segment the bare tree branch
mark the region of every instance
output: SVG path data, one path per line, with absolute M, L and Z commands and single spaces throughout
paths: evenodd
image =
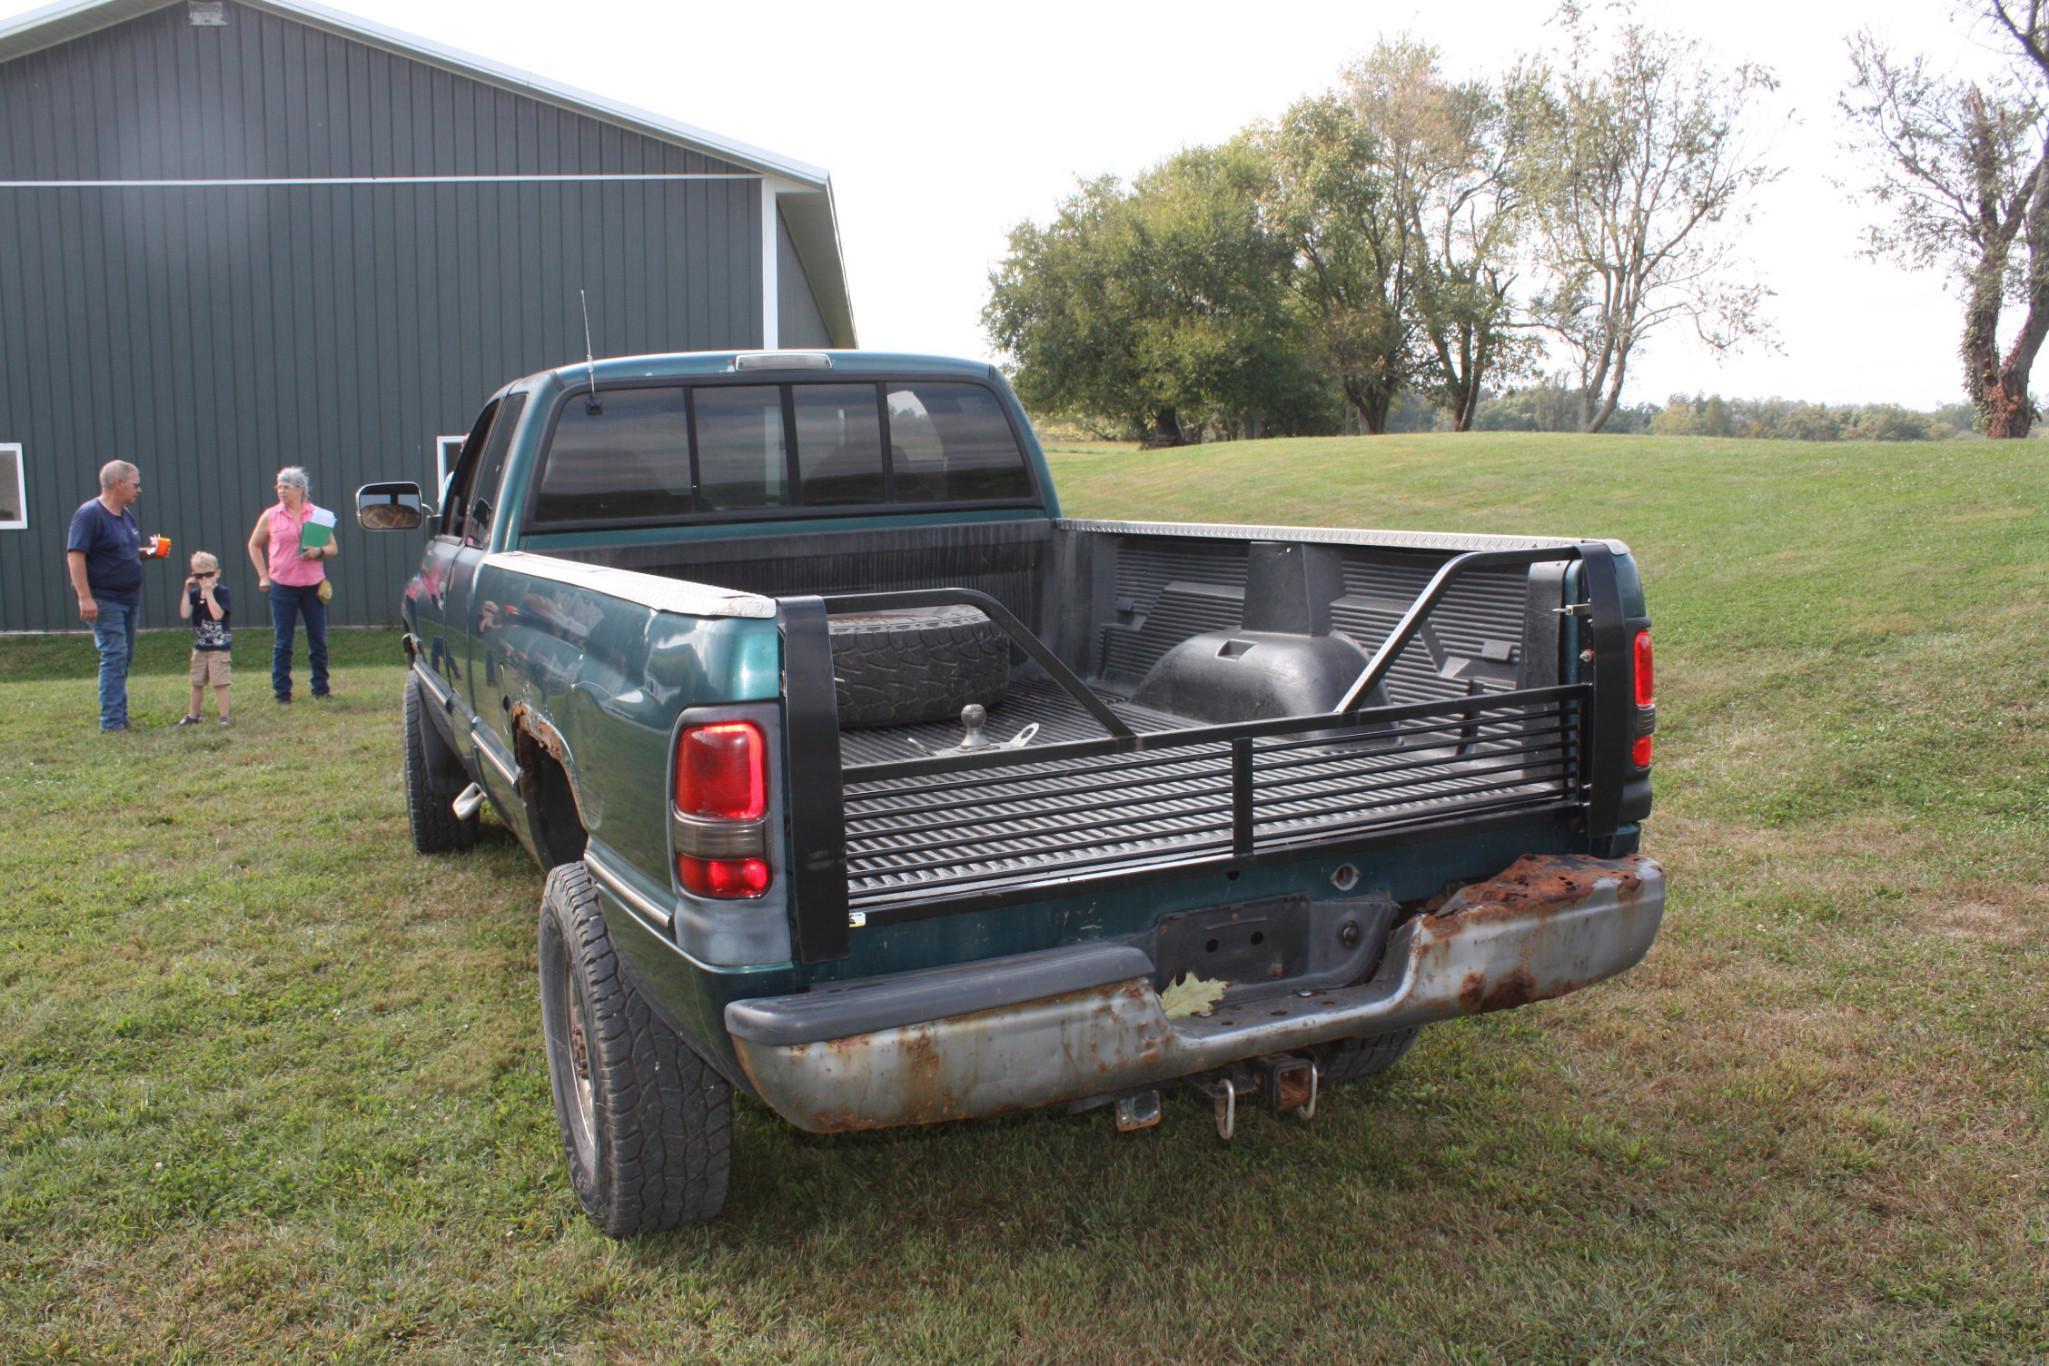
M 1635 349 L 1660 328 L 1685 317 L 1708 344 L 1724 350 L 1767 332 L 1761 311 L 1767 290 L 1724 278 L 1739 268 L 1732 238 L 1746 224 L 1755 192 L 1779 173 L 1749 150 L 1742 119 L 1751 97 L 1775 87 L 1771 73 L 1752 65 L 1718 72 L 1685 40 L 1628 22 L 1614 34 L 1612 55 L 1596 62 L 1594 34 L 1579 9 L 1566 7 L 1560 17 L 1574 38 L 1568 67 L 1533 86 L 1521 115 L 1529 128 L 1531 151 L 1521 187 L 1535 209 L 1547 286 L 1537 301 L 1537 314 L 1554 338 L 1577 359 L 1587 430 L 1598 430 L 1618 405 Z
M 1982 428 L 1992 436 L 2024 436 L 2036 416 L 2027 390 L 2032 366 L 2049 332 L 2049 108 L 2049 38 L 2045 38 L 2043 0 L 1977 0 L 1980 16 L 2008 47 L 2009 68 L 1989 84 L 1937 79 L 1922 58 L 1900 59 L 1867 31 L 1850 40 L 1852 80 L 1838 101 L 1857 131 L 1850 148 L 1869 170 L 1865 194 L 1885 215 L 1867 229 L 1868 251 L 1918 269 L 1941 268 L 1953 272 L 1964 289 L 1961 350 L 1966 386 Z M 2002 311 L 2011 304 L 2024 313 L 2012 342 L 2002 350 L 1998 338 Z

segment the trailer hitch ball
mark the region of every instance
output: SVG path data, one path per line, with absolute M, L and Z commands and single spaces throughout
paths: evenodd
M 964 752 L 988 747 L 990 743 L 985 733 L 987 713 L 984 706 L 972 703 L 963 707 L 960 717 L 964 734 L 957 748 Z

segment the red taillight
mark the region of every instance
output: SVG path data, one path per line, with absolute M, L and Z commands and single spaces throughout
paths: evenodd
M 1635 702 L 1640 711 L 1640 723 L 1648 729 L 1655 696 L 1655 676 L 1652 638 L 1648 629 L 1636 632 L 1633 645 L 1633 681 Z M 1634 740 L 1631 747 L 1631 762 L 1635 768 L 1649 768 L 1652 764 L 1653 736 L 1644 734 Z
M 752 820 L 761 818 L 766 811 L 765 745 L 761 730 L 751 722 L 738 721 L 688 727 L 680 734 L 675 775 L 675 798 L 677 809 L 687 815 L 723 820 Z
M 687 890 L 702 896 L 730 899 L 759 897 L 765 893 L 771 883 L 771 873 L 767 861 L 757 858 L 731 859 L 710 859 L 681 856 L 677 861 L 679 879 Z
M 766 745 L 762 731 L 752 722 L 735 721 L 685 727 L 678 737 L 674 784 L 677 876 L 686 890 L 699 895 L 730 900 L 763 896 L 772 882 L 772 871 L 765 857 L 765 833 L 761 824 L 767 810 Z

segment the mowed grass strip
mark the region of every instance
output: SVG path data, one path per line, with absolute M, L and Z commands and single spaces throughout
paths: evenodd
M 339 635 L 335 703 L 269 704 L 264 636 L 238 632 L 238 725 L 183 733 L 183 640 L 146 636 L 131 736 L 96 734 L 89 641 L 0 643 L 0 870 L 10 894 L 0 917 L 0 1356 L 165 1359 L 279 1354 L 787 1358 L 1675 1357 L 2023 1359 L 2049 1351 L 2049 535 L 2044 456 L 2035 444 L 1811 445 L 1667 439 L 1423 436 L 1054 454 L 1069 513 L 1195 520 L 1605 534 L 1629 540 L 1646 569 L 1660 661 L 1659 799 L 1646 844 L 1673 873 L 1667 928 L 1646 964 L 1616 982 L 1530 1009 L 1435 1027 L 1388 1077 L 1327 1094 L 1314 1124 L 1256 1113 L 1225 1148 L 1193 1099 L 1171 1096 L 1162 1129 L 1120 1138 L 1101 1117 L 1043 1113 L 990 1124 L 814 1139 L 743 1103 L 729 1212 L 713 1226 L 618 1246 L 587 1229 L 563 1178 L 538 1032 L 533 943 L 539 876 L 501 825 L 466 859 L 413 857 L 397 777 L 397 642 L 389 632 Z

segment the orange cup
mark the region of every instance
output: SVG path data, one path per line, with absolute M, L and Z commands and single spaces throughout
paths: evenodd
M 154 558 L 167 558 L 171 552 L 172 544 L 171 538 L 159 534 L 150 538 L 150 556 Z

